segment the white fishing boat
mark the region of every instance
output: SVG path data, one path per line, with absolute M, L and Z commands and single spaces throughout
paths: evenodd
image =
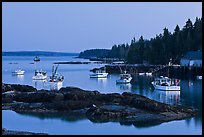
M 116 81 L 117 84 L 125 84 L 130 83 L 130 82 L 132 79 L 131 75 L 126 73 L 126 72 L 125 70 L 123 74 L 120 74 L 120 78 L 117 80 Z
M 46 80 L 47 78 L 47 73 L 45 71 L 39 70 L 35 70 L 35 73 L 33 77 L 32 76 L 33 80 Z
M 159 78 L 154 78 L 156 79 L 152 82 L 151 82 L 155 89 L 158 90 L 173 91 L 180 91 L 180 84 L 179 86 L 180 81 L 176 79 L 171 79 L 167 77 L 160 76 Z
M 197 76 L 195 77 L 199 80 L 202 80 L 202 76 Z
M 39 62 L 40 60 L 40 59 L 37 55 L 34 59 L 34 62 Z
M 145 75 L 148 76 L 152 76 L 152 73 L 150 72 L 146 72 Z
M 16 70 L 11 73 L 14 75 L 24 75 L 25 71 L 19 68 L 19 69 Z
M 54 66 L 53 66 L 52 70 L 52 74 L 49 79 L 50 84 L 51 83 L 56 83 L 54 84 L 58 83 L 57 84 L 61 85 L 64 79 L 64 76 L 58 74 L 57 71 L 59 64 L 58 65 L 55 69 Z
M 152 73 L 150 72 L 140 72 L 139 75 L 142 76 L 146 76 L 144 75 L 148 76 L 152 76 Z
M 139 74 L 140 76 L 144 76 L 146 74 L 144 72 L 140 72 Z
M 90 78 L 106 78 L 108 76 L 108 72 L 107 74 L 105 70 L 97 70 L 92 74 L 90 74 Z

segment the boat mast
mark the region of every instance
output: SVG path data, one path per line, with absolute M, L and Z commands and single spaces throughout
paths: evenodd
M 52 66 L 52 76 L 54 76 L 54 63 Z
M 169 68 L 171 65 L 172 58 L 171 57 L 168 65 L 168 78 L 169 76 Z
M 40 62 L 40 58 L 36 56 L 37 57 L 34 57 L 35 70 L 36 72 L 37 68 L 37 62 Z
M 119 65 L 118 63 L 119 70 L 120 68 L 120 73 L 122 73 L 122 70 L 120 66 Z
M 59 64 L 58 64 L 54 72 L 54 74 L 56 74 Z

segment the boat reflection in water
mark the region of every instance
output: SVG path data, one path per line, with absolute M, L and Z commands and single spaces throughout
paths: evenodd
M 17 81 L 21 83 L 24 82 L 24 75 L 16 75 Z
M 46 89 L 46 86 L 47 80 L 33 80 L 34 87 L 37 89 Z
M 176 105 L 180 104 L 180 91 L 166 91 L 158 90 L 154 90 L 152 94 L 153 94 L 153 98 L 157 101 L 168 104 Z
M 120 90 L 124 90 L 124 91 L 128 90 L 128 92 L 131 88 L 131 84 L 129 83 L 127 84 L 117 84 L 118 87 L 119 85 Z
M 58 89 L 62 88 L 63 83 L 61 82 L 52 82 L 51 84 L 51 82 L 47 85 L 49 85 L 49 89 L 52 90 L 60 90 Z
M 108 78 L 90 78 L 91 81 L 97 84 L 97 86 L 103 89 L 106 88 L 106 87 L 108 83 Z
M 94 79 L 100 84 L 101 83 L 102 84 L 106 84 L 107 82 L 107 78 L 96 78 L 98 79 Z

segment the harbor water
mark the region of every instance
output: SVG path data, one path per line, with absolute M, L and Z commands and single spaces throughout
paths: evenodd
M 192 134 L 202 134 L 202 80 L 181 80 L 181 91 L 174 91 L 168 92 L 155 90 L 151 84 L 154 78 L 153 76 L 144 76 L 132 75 L 133 78 L 130 84 L 116 84 L 116 80 L 119 78 L 119 74 L 109 74 L 107 78 L 90 78 L 90 69 L 97 68 L 104 66 L 104 64 L 98 64 L 93 62 L 89 64 L 60 64 L 58 68 L 58 73 L 64 75 L 64 80 L 62 86 L 64 87 L 68 86 L 77 87 L 87 90 L 96 90 L 102 93 L 117 93 L 121 94 L 124 92 L 129 92 L 139 94 L 160 102 L 175 105 L 182 105 L 192 107 L 198 109 L 200 113 L 198 116 L 189 119 L 166 122 L 158 125 L 142 127 L 135 125 L 124 125 L 118 122 L 96 123 L 92 122 L 82 115 L 55 113 L 57 114 L 41 114 L 19 113 L 9 110 L 2 110 L 2 127 L 11 130 L 21 131 L 38 132 L 53 134 L 68 134 L 77 135 L 84 134 L 88 135 L 95 134 L 105 135 L 110 134 L 121 134 L 136 135 L 147 134 L 151 135 L 158 134 L 183 134 L 187 135 Z M 53 87 L 45 81 L 33 81 L 32 78 L 35 69 L 41 69 L 47 72 L 48 76 L 50 76 L 52 71 L 52 66 L 54 62 L 65 61 L 89 61 L 85 59 L 76 58 L 72 56 L 50 57 L 40 57 L 41 61 L 36 64 L 33 60 L 34 57 L 26 56 L 2 56 L 2 82 L 8 84 L 17 84 L 30 85 L 38 89 L 53 89 Z M 25 74 L 20 76 L 12 75 L 12 71 L 20 67 L 25 70 Z

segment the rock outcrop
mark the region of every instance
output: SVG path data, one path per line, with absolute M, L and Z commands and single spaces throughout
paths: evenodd
M 120 94 L 116 93 L 102 94 L 97 91 L 93 91 L 83 90 L 79 88 L 73 87 L 65 87 L 58 90 L 53 91 L 45 90 L 37 90 L 32 87 L 24 85 L 16 85 L 2 84 L 2 109 L 6 109 L 13 110 L 17 112 L 33 112 L 37 113 L 54 112 L 70 112 L 78 110 L 86 110 L 86 115 L 88 119 L 94 122 L 103 122 L 114 121 L 119 122 L 122 124 L 134 124 L 136 125 L 140 123 L 146 123 L 153 124 L 157 124 L 168 121 L 182 119 L 194 116 L 197 114 L 196 110 L 182 106 L 175 106 L 169 105 L 155 101 L 143 96 L 126 92 Z M 28 92 L 26 91 L 28 88 Z
M 2 128 L 2 135 L 49 135 L 45 133 L 35 133 L 31 132 L 19 131 L 8 130 L 4 128 Z

